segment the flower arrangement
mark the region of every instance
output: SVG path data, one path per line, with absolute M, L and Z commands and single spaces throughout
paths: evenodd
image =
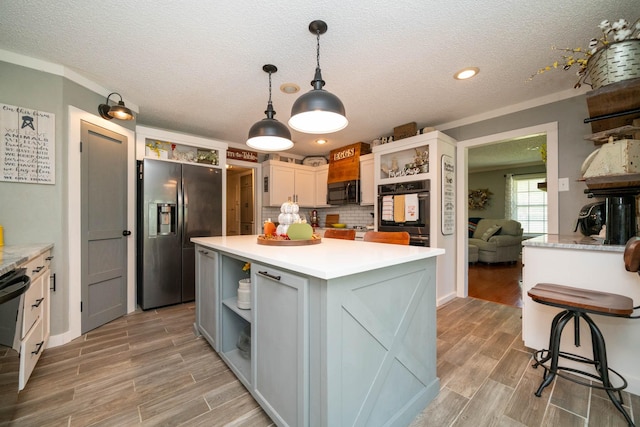
M 490 196 L 494 194 L 487 189 L 480 189 L 476 190 L 470 190 L 468 198 L 468 205 L 469 209 L 476 210 L 484 210 L 488 206 L 490 197 Z
M 205 163 L 209 164 L 218 165 L 218 154 L 217 150 L 204 150 L 198 149 L 197 152 L 197 162 L 200 163 Z
M 248 277 L 249 273 L 250 275 L 251 263 L 249 262 L 247 262 L 243 265 L 242 270 L 242 271 L 246 273 Z
M 584 83 L 588 73 L 587 66 L 589 59 L 598 51 L 605 48 L 613 42 L 619 42 L 634 39 L 640 39 L 640 19 L 636 20 L 631 26 L 626 19 L 620 19 L 612 23 L 608 20 L 603 20 L 598 26 L 602 33 L 602 37 L 591 39 L 586 49 L 580 47 L 574 48 L 562 48 L 552 47 L 552 49 L 563 52 L 561 60 L 555 62 L 551 65 L 541 68 L 528 79 L 530 80 L 537 75 L 551 70 L 560 68 L 566 71 L 577 67 L 577 81 L 573 88 L 579 88 Z

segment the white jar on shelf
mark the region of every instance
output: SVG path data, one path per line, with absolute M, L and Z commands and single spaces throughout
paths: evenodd
M 237 292 L 237 307 L 240 309 L 251 309 L 251 278 L 246 278 L 239 280 L 239 286 Z

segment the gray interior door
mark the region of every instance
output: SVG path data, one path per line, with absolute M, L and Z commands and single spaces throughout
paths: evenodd
M 81 128 L 82 139 L 81 150 L 81 233 L 81 262 L 82 334 L 125 314 L 127 303 L 126 281 L 127 259 L 127 137 L 83 121 Z

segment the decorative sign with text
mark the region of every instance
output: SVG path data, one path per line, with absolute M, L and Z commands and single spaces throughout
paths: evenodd
M 327 183 L 332 183 L 353 180 L 358 180 L 360 177 L 360 155 L 371 153 L 371 149 L 369 144 L 362 142 L 357 143 L 336 149 L 330 151 L 328 176 Z
M 55 184 L 55 114 L 6 104 L 0 104 L 0 128 L 2 135 L 0 142 L 0 181 L 46 184 Z
M 240 160 L 251 162 L 258 162 L 258 157 L 257 152 L 253 151 L 237 149 L 233 148 L 227 148 L 227 159 Z
M 441 190 L 442 208 L 441 215 L 441 230 L 443 235 L 450 235 L 454 233 L 455 229 L 455 166 L 453 158 L 448 155 L 442 155 L 441 174 L 441 183 L 442 181 Z

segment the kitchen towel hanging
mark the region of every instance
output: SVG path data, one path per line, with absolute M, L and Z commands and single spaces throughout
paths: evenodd
M 393 218 L 394 222 L 401 223 L 405 222 L 405 195 L 394 195 Z
M 394 205 L 393 196 L 389 195 L 385 196 L 383 196 L 382 205 L 382 220 L 385 221 L 393 221 L 393 217 Z
M 413 194 L 409 194 L 405 195 L 405 200 L 404 204 L 405 210 L 405 221 L 409 222 L 418 221 L 418 197 L 417 192 Z

